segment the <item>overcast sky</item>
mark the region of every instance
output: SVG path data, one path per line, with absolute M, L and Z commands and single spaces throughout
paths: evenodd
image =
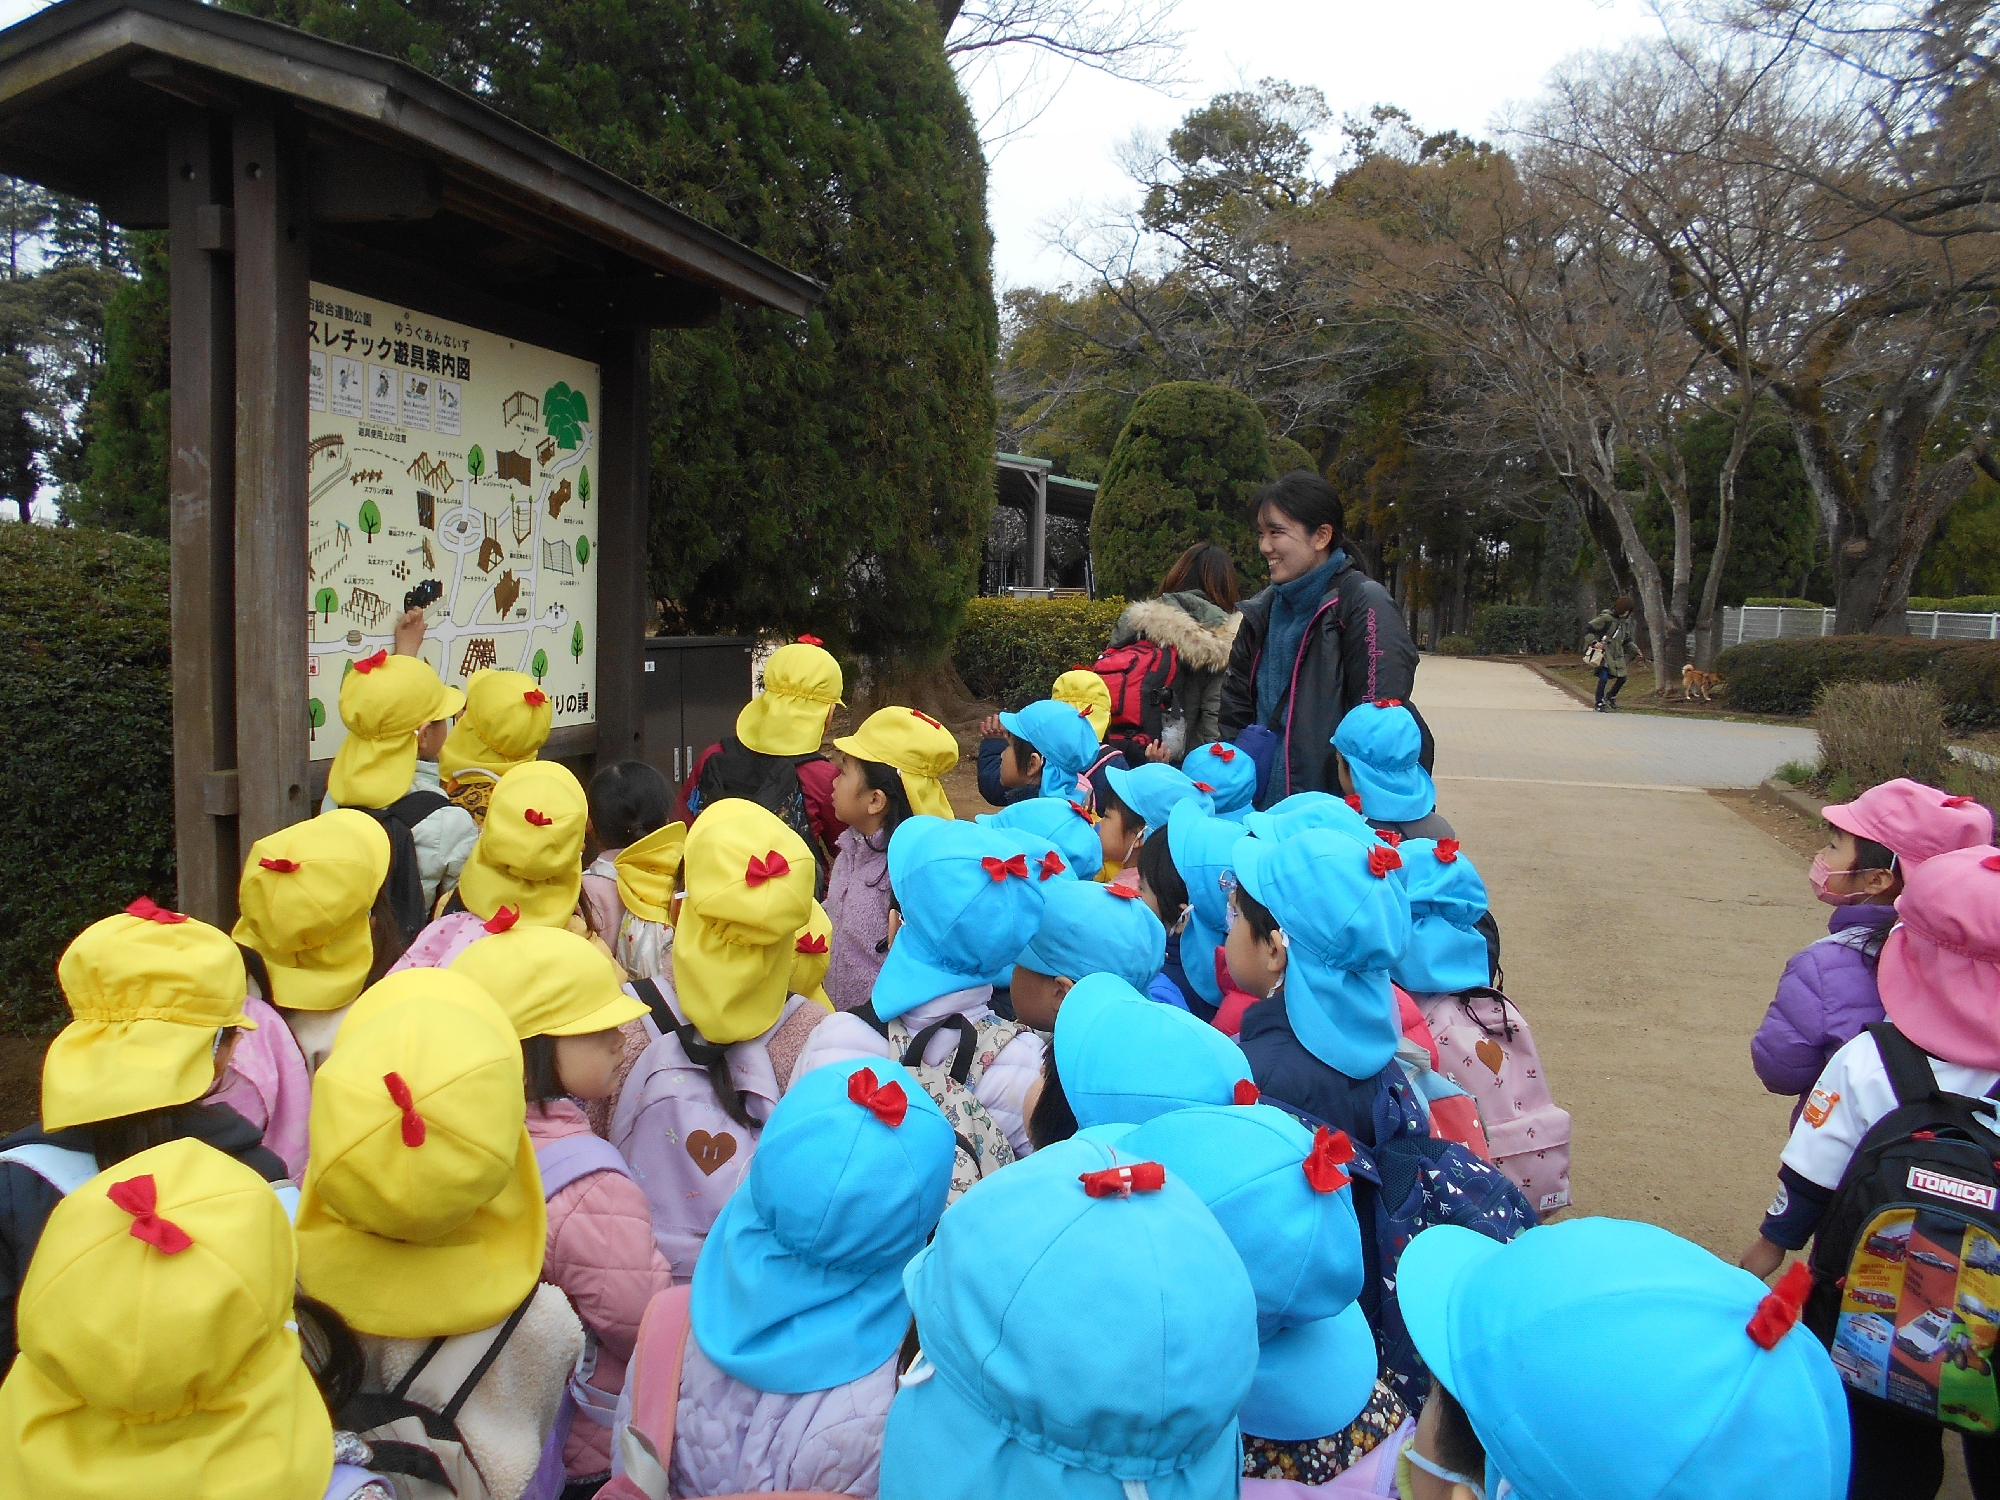
M 1047 247 L 1044 227 L 1053 215 L 1132 199 L 1115 151 L 1137 129 L 1163 133 L 1196 104 L 1221 91 L 1270 76 L 1320 88 L 1336 118 L 1382 101 L 1407 108 L 1421 128 L 1487 135 L 1494 117 L 1508 102 L 1530 98 L 1553 66 L 1573 53 L 1660 31 L 1644 0 L 1184 0 L 1178 22 L 1189 32 L 1183 72 L 1193 80 L 1173 96 L 1078 69 L 1067 76 L 1049 108 L 1030 127 L 992 148 L 989 211 L 996 240 L 995 269 L 999 287 L 1057 284 L 1077 274 L 1060 253 Z M 993 80 L 981 79 L 976 90 L 982 111 L 989 109 Z M 1001 87 L 1027 70 L 1019 59 L 1005 63 Z

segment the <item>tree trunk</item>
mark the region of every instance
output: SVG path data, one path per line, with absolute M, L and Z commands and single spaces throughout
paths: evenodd
M 1718 513 L 1716 539 L 1705 578 L 1696 625 L 1696 666 L 1702 671 L 1712 671 L 1719 651 L 1720 628 L 1717 608 L 1721 581 L 1731 541 L 1737 472 L 1748 445 L 1754 423 L 1754 397 L 1754 392 L 1745 398 L 1718 483 Z
M 1674 623 L 1669 616 L 1666 588 L 1658 566 L 1643 544 L 1624 493 L 1606 486 L 1598 496 L 1615 523 L 1622 548 L 1632 571 L 1649 636 L 1657 693 L 1664 692 L 1667 678 L 1667 658 L 1670 652 L 1674 655 L 1673 673 L 1677 676 L 1684 654 L 1684 639 L 1677 639 Z

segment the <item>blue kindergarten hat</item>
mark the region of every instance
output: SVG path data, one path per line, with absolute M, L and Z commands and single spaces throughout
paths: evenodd
M 1013 804 L 1001 811 L 977 816 L 973 822 L 1009 833 L 1010 838 L 1024 832 L 1048 841 L 1056 848 L 1075 877 L 1086 880 L 1093 878 L 1104 861 L 1100 836 L 1080 801 L 1038 795 Z
M 1205 816 L 1194 801 L 1186 800 L 1176 805 L 1168 819 L 1169 852 L 1189 894 L 1190 911 L 1179 941 L 1184 974 L 1198 995 L 1212 1005 L 1220 1005 L 1222 995 L 1213 960 L 1213 951 L 1225 941 L 1228 925 L 1228 898 L 1220 877 L 1232 868 L 1233 851 L 1243 832 L 1238 824 L 1220 816 Z
M 1318 1059 L 1353 1079 L 1371 1078 L 1390 1062 L 1401 1036 L 1388 970 L 1408 945 L 1409 904 L 1400 882 L 1390 877 L 1401 861 L 1396 849 L 1381 841 L 1365 847 L 1343 834 L 1322 828 L 1276 843 L 1245 837 L 1236 847 L 1233 866 L 1242 888 L 1269 910 L 1287 936 L 1288 958 L 1282 990 L 1290 1026 L 1301 1044 Z
M 1079 780 L 1100 756 L 1099 742 L 1085 710 L 1050 698 L 1029 703 L 1017 712 L 999 714 L 1001 728 L 1032 745 L 1044 758 L 1040 796 L 1070 799 L 1079 797 Z
M 1354 1152 L 1346 1137 L 1322 1126 L 1316 1135 L 1283 1111 L 1256 1104 L 1248 1108 L 1194 1107 L 1159 1116 L 1118 1141 L 1119 1154 L 1158 1160 L 1193 1188 L 1213 1212 L 1245 1263 L 1257 1301 L 1260 1353 L 1257 1378 L 1239 1416 L 1245 1434 L 1296 1442 L 1342 1432 L 1371 1398 L 1378 1369 L 1376 1343 L 1357 1300 L 1364 1282 L 1362 1244 L 1345 1165 Z
M 1115 888 L 1091 882 L 1067 882 L 1048 890 L 1036 934 L 1017 956 L 1016 964 L 1040 974 L 1079 980 L 1094 974 L 1111 974 L 1142 991 L 1164 966 L 1166 933 L 1158 917 L 1130 887 Z
M 1251 1080 L 1251 1068 L 1241 1049 L 1212 1026 L 1175 1007 L 1149 1001 L 1134 987 L 1112 975 L 1100 974 L 1082 980 L 1067 994 L 1057 1015 L 1053 1044 L 1059 1079 L 1080 1128 L 1114 1124 L 1141 1124 L 1157 1115 L 1196 1104 L 1228 1105 L 1235 1101 L 1238 1084 Z
M 866 1375 L 896 1357 L 910 1319 L 902 1282 L 903 1267 L 926 1243 L 945 1207 L 957 1144 L 953 1129 L 924 1090 L 894 1059 L 834 1063 L 799 1078 L 779 1102 L 762 1131 L 746 1179 L 725 1205 L 697 1260 L 691 1294 L 691 1331 L 703 1351 L 725 1373 L 759 1390 L 792 1395 L 830 1389 Z
M 1397 846 L 1404 863 L 1404 887 L 1409 899 L 1412 922 L 1410 939 L 1403 955 L 1391 970 L 1394 981 L 1413 994 L 1453 993 L 1489 984 L 1492 976 L 1486 939 L 1474 926 L 1488 909 L 1487 890 L 1472 862 L 1460 852 L 1457 840 L 1409 839 Z
M 1396 699 L 1359 704 L 1343 716 L 1331 742 L 1346 760 L 1365 816 L 1385 822 L 1406 822 L 1424 818 L 1436 808 L 1436 789 L 1431 777 L 1420 764 L 1421 732 L 1413 714 Z
M 900 824 L 889 841 L 888 862 L 891 885 L 903 912 L 903 924 L 872 989 L 872 1003 L 879 1019 L 889 1020 L 922 1003 L 956 991 L 1003 982 L 1038 923 L 1046 885 L 1018 842 L 998 831 L 963 822 L 916 815 Z
M 1205 744 L 1188 753 L 1182 763 L 1182 769 L 1196 784 L 1205 784 L 1210 788 L 1216 816 L 1240 822 L 1249 811 L 1256 791 L 1257 771 L 1252 757 L 1232 744 L 1220 742 Z
M 1278 842 L 1308 831 L 1327 829 L 1342 833 L 1364 844 L 1380 842 L 1374 827 L 1343 799 L 1324 792 L 1300 792 L 1263 811 L 1252 811 L 1243 819 L 1245 831 L 1269 842 Z
M 1106 772 L 1109 783 L 1120 799 L 1142 819 L 1148 833 L 1165 826 L 1173 807 L 1183 801 L 1195 801 L 1204 813 L 1213 813 L 1212 795 L 1199 789 L 1185 772 L 1164 763 L 1150 762 L 1134 769 L 1112 765 Z
M 1455 1225 L 1426 1229 L 1412 1240 L 1398 1263 L 1398 1295 L 1408 1329 L 1423 1360 L 1464 1408 L 1487 1453 L 1489 1496 L 1503 1477 L 1522 1500 L 1845 1500 L 1851 1443 L 1843 1385 L 1825 1348 L 1758 1278 L 1653 1225 L 1590 1217 L 1531 1229 L 1504 1245 Z M 1806 1271 L 1800 1263 L 1785 1278 L 1802 1299 Z
M 940 1223 L 937 1236 L 904 1273 L 925 1359 L 904 1376 L 887 1418 L 881 1465 L 881 1500 L 1132 1500 L 1208 1500 L 1237 1494 L 1240 1462 L 1236 1413 L 1251 1385 L 1257 1363 L 1256 1302 L 1242 1263 L 1208 1208 L 1176 1173 L 1093 1141 L 1069 1140 L 1046 1148 L 975 1186 Z

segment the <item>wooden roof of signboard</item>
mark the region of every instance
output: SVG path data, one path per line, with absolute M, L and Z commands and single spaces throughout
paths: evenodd
M 190 106 L 225 113 L 251 100 L 287 102 L 305 124 L 314 277 L 343 287 L 479 322 L 482 301 L 547 318 L 548 331 L 506 320 L 522 334 L 627 326 L 690 327 L 713 320 L 722 298 L 803 315 L 820 299 L 822 288 L 407 64 L 264 20 L 188 0 L 65 0 L 0 33 L 0 170 L 98 203 L 114 221 L 131 228 L 160 228 L 167 220 L 167 123 Z

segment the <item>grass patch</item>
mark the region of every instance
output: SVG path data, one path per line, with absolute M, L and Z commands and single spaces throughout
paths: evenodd
M 1778 767 L 1773 774 L 1776 779 L 1784 781 L 1795 787 L 1806 787 L 1816 779 L 1818 769 L 1813 764 L 1798 760 L 1791 760 Z

